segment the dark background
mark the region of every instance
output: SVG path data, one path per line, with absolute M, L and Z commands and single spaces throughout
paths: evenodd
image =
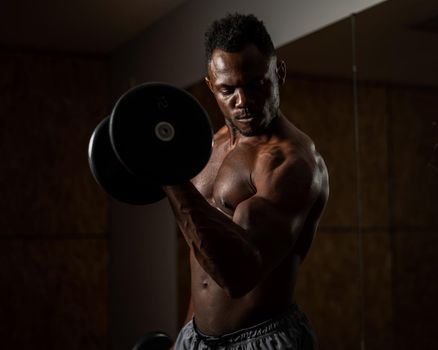
M 286 84 L 282 90 L 282 110 L 289 119 L 312 137 L 330 172 L 331 192 L 329 203 L 310 254 L 303 265 L 297 288 L 297 300 L 314 324 L 322 349 L 420 349 L 435 348 L 437 325 L 438 255 L 438 158 L 436 152 L 438 141 L 438 70 L 437 5 L 432 1 L 390 0 L 279 47 L 278 56 L 286 60 L 289 71 Z M 0 232 L 0 335 L 5 349 L 128 349 L 115 341 L 117 332 L 125 332 L 126 344 L 133 344 L 132 326 L 117 311 L 117 305 L 126 310 L 121 300 L 132 298 L 129 287 L 120 284 L 112 271 L 117 262 L 114 245 L 124 237 L 115 237 L 112 227 L 116 207 L 94 182 L 87 164 L 88 139 L 97 123 L 110 112 L 118 91 L 113 86 L 111 45 L 103 40 L 100 48 L 70 49 L 66 46 L 32 45 L 32 32 L 28 32 L 29 42 L 14 41 L 12 36 L 0 46 L 0 146 L 2 161 L 0 176 L 1 199 Z M 189 281 L 186 245 L 174 228 L 177 245 L 173 253 L 175 261 L 177 310 L 174 323 L 179 324 L 185 315 Z M 224 123 L 206 86 L 200 81 L 184 86 L 200 100 L 208 111 L 216 129 Z M 141 316 L 151 319 L 137 325 L 138 332 L 149 330 L 157 315 L 146 311 Z M 147 279 L 132 266 L 135 282 Z M 22 15 L 36 14 L 36 8 L 29 7 Z M 8 27 L 8 33 L 20 32 L 20 26 Z M 168 220 L 157 211 L 157 221 Z M 138 293 L 138 298 L 151 298 L 146 294 Z M 142 21 L 133 19 L 139 29 Z M 157 258 L 164 255 L 157 249 Z

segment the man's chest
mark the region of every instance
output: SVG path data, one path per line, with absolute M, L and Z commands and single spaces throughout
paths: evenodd
M 212 157 L 203 171 L 195 178 L 193 182 L 196 187 L 212 206 L 216 207 L 228 215 L 232 216 L 237 205 L 241 202 L 255 194 L 256 190 L 251 181 L 251 175 L 254 165 L 254 155 L 239 149 L 228 152 L 219 152 L 213 153 Z

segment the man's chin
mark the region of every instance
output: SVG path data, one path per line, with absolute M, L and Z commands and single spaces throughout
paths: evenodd
M 239 130 L 239 133 L 244 136 L 247 137 L 256 136 L 260 134 L 261 133 L 256 131 L 256 130 L 251 129 L 249 130 Z
M 259 135 L 263 133 L 263 128 L 261 127 L 256 128 L 252 127 L 253 128 L 247 128 L 245 129 L 241 128 L 237 128 L 238 132 L 243 136 L 248 137 L 255 136 Z
M 256 120 L 251 121 L 253 122 L 247 123 L 233 123 L 235 122 L 230 123 L 233 130 L 237 132 L 243 136 L 248 137 L 260 135 L 264 133 L 267 129 L 265 125 L 261 124 Z

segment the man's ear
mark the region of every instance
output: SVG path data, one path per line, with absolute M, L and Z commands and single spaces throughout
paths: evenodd
M 212 84 L 208 76 L 207 76 L 203 78 L 205 79 L 204 80 L 207 85 L 212 93 L 213 93 L 213 89 Z
M 279 60 L 277 63 L 276 72 L 278 79 L 278 81 L 279 85 L 283 85 L 285 83 L 287 72 L 287 70 L 285 62 L 283 60 Z

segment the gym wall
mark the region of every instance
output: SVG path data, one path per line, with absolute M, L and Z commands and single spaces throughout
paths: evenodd
M 2 161 L 0 176 L 1 195 L 0 236 L 0 300 L 0 336 L 2 349 L 103 349 L 107 347 L 108 301 L 108 208 L 107 199 L 92 177 L 87 164 L 87 150 L 89 138 L 96 124 L 108 111 L 108 64 L 104 58 L 74 55 L 28 52 L 0 51 L 0 103 L 1 109 L 0 146 Z

